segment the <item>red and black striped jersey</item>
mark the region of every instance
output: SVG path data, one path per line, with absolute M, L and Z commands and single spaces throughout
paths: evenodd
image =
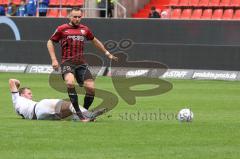
M 60 26 L 59 25 L 55 32 L 51 37 L 50 40 L 52 40 L 54 42 L 60 42 L 61 46 L 62 53 L 61 55 L 62 59 L 61 63 L 63 63 L 67 62 L 73 64 L 82 64 L 86 63 L 85 59 L 83 55 L 84 46 L 84 42 L 87 40 L 92 40 L 94 39 L 94 35 L 93 34 L 88 27 L 83 25 L 73 26 L 69 24 L 64 24 Z

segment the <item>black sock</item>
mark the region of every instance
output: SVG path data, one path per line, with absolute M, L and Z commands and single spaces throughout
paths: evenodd
M 84 98 L 84 103 L 83 107 L 88 110 L 91 105 L 92 104 L 94 99 L 94 95 L 86 94 Z
M 76 91 L 75 88 L 69 88 L 67 89 L 70 100 L 76 112 L 80 112 L 80 109 L 78 103 L 78 96 Z

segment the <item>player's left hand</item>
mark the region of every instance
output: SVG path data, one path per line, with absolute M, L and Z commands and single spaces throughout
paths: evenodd
M 118 57 L 115 56 L 111 54 L 107 57 L 111 60 L 118 61 Z

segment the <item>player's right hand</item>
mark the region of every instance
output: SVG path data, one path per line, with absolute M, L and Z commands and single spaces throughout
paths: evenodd
M 59 64 L 57 60 L 52 60 L 52 66 L 55 71 L 58 71 L 59 67 Z

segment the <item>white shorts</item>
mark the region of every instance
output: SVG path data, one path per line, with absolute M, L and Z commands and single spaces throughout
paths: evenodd
M 35 110 L 36 116 L 38 120 L 52 120 L 56 119 L 54 120 L 60 119 L 57 114 L 59 114 L 61 110 L 61 107 L 63 100 L 57 99 L 44 99 L 42 100 L 38 103 L 37 104 L 35 108 Z

